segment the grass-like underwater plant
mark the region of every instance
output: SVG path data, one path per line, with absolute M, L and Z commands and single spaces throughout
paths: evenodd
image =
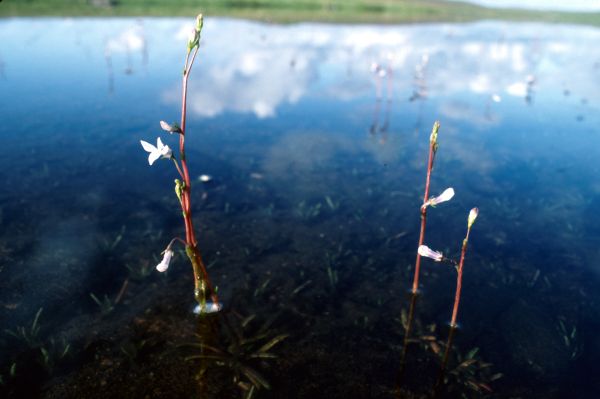
M 180 124 L 174 123 L 170 124 L 164 121 L 160 121 L 161 128 L 171 134 L 179 134 L 179 160 L 174 156 L 173 151 L 158 138 L 156 146 L 141 140 L 142 147 L 149 153 L 148 161 L 151 166 L 157 159 L 168 159 L 172 161 L 178 173 L 180 178 L 175 179 L 175 191 L 181 207 L 185 228 L 185 239 L 177 237 L 172 239 L 164 251 L 162 260 L 155 268 L 161 272 L 166 271 L 174 254 L 172 247 L 174 243 L 179 242 L 184 245 L 186 254 L 191 263 L 194 277 L 194 297 L 198 304 L 193 312 L 197 314 L 217 312 L 221 309 L 216 290 L 211 284 L 206 267 L 203 261 L 199 250 L 192 219 L 191 206 L 191 181 L 186 158 L 185 148 L 186 126 L 187 93 L 188 79 L 199 49 L 199 45 L 203 23 L 203 17 L 201 13 L 196 19 L 196 25 L 188 39 L 187 48 L 183 71 L 182 92 L 182 103 Z
M 272 352 L 273 348 L 288 337 L 288 333 L 275 335 L 270 329 L 273 318 L 263 324 L 253 332 L 249 332 L 250 326 L 255 319 L 255 315 L 251 315 L 245 318 L 235 317 L 233 323 L 224 315 L 222 319 L 223 331 L 226 336 L 218 347 L 205 343 L 206 337 L 198 335 L 200 343 L 193 343 L 186 345 L 199 349 L 200 354 L 185 357 L 187 361 L 198 360 L 205 361 L 227 369 L 231 373 L 234 384 L 240 388 L 245 399 L 251 399 L 257 390 L 264 389 L 270 389 L 270 384 L 259 370 L 259 366 L 270 359 L 276 359 L 277 355 Z
M 13 330 L 5 329 L 5 333 L 23 342 L 30 348 L 35 348 L 41 344 L 40 331 L 41 327 L 39 321 L 41 315 L 43 311 L 43 308 L 40 308 L 37 312 L 34 318 L 30 327 L 22 326 L 17 327 Z
M 26 345 L 29 349 L 38 351 L 39 356 L 38 360 L 41 366 L 51 375 L 54 368 L 70 354 L 71 346 L 64 338 L 59 341 L 51 338 L 45 342 L 40 335 L 41 327 L 40 318 L 44 308 L 40 308 L 36 313 L 30 327 L 22 326 L 17 327 L 13 330 L 5 329 L 5 333 Z M 12 363 L 8 377 L 14 378 L 16 371 L 16 363 Z M 0 374 L 0 382 L 2 382 L 2 377 Z

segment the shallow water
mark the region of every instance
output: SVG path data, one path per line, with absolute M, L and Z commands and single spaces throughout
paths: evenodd
M 429 211 L 426 244 L 457 259 L 469 210 L 477 205 L 481 212 L 469 239 L 457 335 L 443 396 L 481 397 L 472 384 L 486 383 L 492 397 L 592 397 L 600 395 L 595 359 L 600 355 L 598 281 L 600 250 L 598 165 L 600 113 L 600 29 L 555 25 L 496 23 L 385 26 L 271 25 L 228 19 L 206 20 L 201 51 L 191 77 L 187 154 L 194 180 L 193 202 L 200 247 L 226 309 L 218 316 L 199 320 L 193 315 L 192 274 L 181 252 L 165 275 L 153 270 L 170 238 L 184 234 L 172 186 L 176 171 L 164 160 L 149 167 L 138 140 L 154 142 L 160 133 L 159 120 L 176 121 L 179 115 L 180 79 L 189 19 L 6 19 L 0 21 L 0 119 L 2 123 L 0 215 L 0 325 L 2 393 L 10 397 L 241 397 L 251 385 L 246 373 L 259 373 L 271 388 L 255 391 L 256 397 L 424 397 L 431 392 L 439 371 L 439 352 L 447 339 L 456 277 L 453 268 L 424 259 L 411 343 L 408 347 L 403 378 L 398 378 L 418 235 L 430 129 L 436 119 L 442 122 L 432 184 L 432 195 L 454 186 L 456 198 Z M 231 354 L 217 361 L 192 359 L 201 341 Z M 252 358 L 262 346 L 277 336 L 280 340 L 271 350 L 278 358 Z M 176 148 L 176 138 L 162 135 L 163 141 Z M 474 362 L 461 363 L 475 347 Z M 207 184 L 197 180 L 202 173 L 213 177 Z

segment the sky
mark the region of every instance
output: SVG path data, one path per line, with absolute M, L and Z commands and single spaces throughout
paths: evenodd
M 521 8 L 547 10 L 574 11 L 587 11 L 600 12 L 600 0 L 449 0 L 452 1 L 464 1 L 489 7 L 504 8 Z

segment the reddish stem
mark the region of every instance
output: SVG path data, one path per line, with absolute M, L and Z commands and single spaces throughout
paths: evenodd
M 429 154 L 425 190 L 423 200 L 423 204 L 427 202 L 429 198 L 430 184 L 431 172 L 432 172 L 436 149 L 436 141 L 430 139 Z M 418 290 L 421 257 L 417 252 L 415 264 L 415 269 L 412 288 L 412 294 L 417 294 Z M 421 224 L 419 240 L 419 246 L 423 245 L 425 237 L 427 208 L 422 206 L 421 209 Z M 436 129 L 435 124 L 433 129 Z
M 191 206 L 191 183 L 185 153 L 186 112 L 187 110 L 187 88 L 189 75 L 198 51 L 198 47 L 195 47 L 190 61 L 188 52 L 186 57 L 183 75 L 182 90 L 182 99 L 181 122 L 180 127 L 181 131 L 180 136 L 180 144 L 181 170 L 184 183 L 181 196 L 181 205 L 184 219 L 186 234 L 186 246 L 192 250 L 187 253 L 191 260 L 194 274 L 195 292 L 198 293 L 201 291 L 200 286 L 202 282 L 206 283 L 209 292 L 214 303 L 218 303 L 218 298 L 209 279 L 207 271 L 199 251 L 197 245 L 192 219 Z
M 466 253 L 469 235 L 470 231 L 470 227 L 468 227 L 465 239 L 463 241 L 460 260 L 458 267 L 456 291 L 455 294 L 455 298 L 450 326 L 454 328 L 458 327 L 456 322 L 461 293 L 462 283 L 462 278 L 464 262 L 465 257 Z

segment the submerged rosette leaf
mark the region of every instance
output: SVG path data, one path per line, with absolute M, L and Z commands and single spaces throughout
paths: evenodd
M 477 207 L 476 207 L 472 209 L 471 210 L 468 217 L 468 228 L 470 229 L 474 223 L 478 215 L 479 211 Z
M 160 272 L 165 272 L 168 268 L 174 254 L 174 253 L 171 249 L 167 249 L 164 253 L 162 261 L 156 266 L 156 270 Z
M 441 252 L 435 251 L 429 248 L 428 246 L 424 245 L 420 245 L 418 249 L 419 256 L 420 255 L 424 257 L 430 258 L 437 262 L 441 262 L 443 258 L 443 254 Z
M 222 304 L 217 302 L 218 303 L 210 302 L 206 302 L 203 307 L 199 304 L 194 308 L 193 313 L 198 315 L 201 314 L 206 314 L 215 313 L 219 312 L 222 308 Z
M 162 158 L 170 159 L 172 156 L 172 150 L 168 146 L 163 144 L 159 137 L 157 140 L 157 147 L 145 141 L 140 140 L 141 145 L 145 151 L 149 152 L 148 161 L 151 166 L 157 159 Z

